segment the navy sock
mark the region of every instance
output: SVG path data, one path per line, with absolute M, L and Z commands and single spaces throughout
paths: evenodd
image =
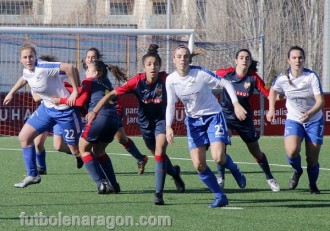
M 176 176 L 178 173 L 172 164 L 170 159 L 166 154 L 164 155 L 166 158 L 166 168 L 167 174 L 169 174 L 171 176 Z
M 133 141 L 129 138 L 128 137 L 128 141 L 125 145 L 124 143 L 123 145 L 129 154 L 130 153 L 137 161 L 141 161 L 144 160 L 145 156 L 140 153 L 140 152 Z
M 220 197 L 225 194 L 224 193 L 221 188 L 217 182 L 217 180 L 214 174 L 210 169 L 208 166 L 203 172 L 199 172 L 198 175 L 202 182 L 214 193 L 216 197 Z
M 118 184 L 113 167 L 112 162 L 108 155 L 105 152 L 105 154 L 99 157 L 98 156 L 98 161 L 106 177 L 110 182 L 113 186 L 114 185 Z
M 272 179 L 274 178 L 270 170 L 269 164 L 267 158 L 265 154 L 263 152 L 263 155 L 261 159 L 260 160 L 256 159 L 256 160 L 258 164 L 264 172 L 266 176 L 266 178 L 267 180 Z
M 287 160 L 290 165 L 291 165 L 295 172 L 299 173 L 298 174 L 302 173 L 303 169 L 302 171 L 301 162 L 301 158 L 300 154 L 294 159 L 293 159 L 287 156 Z
M 36 154 L 36 158 L 38 166 L 43 169 L 46 170 L 46 152 L 45 150 L 37 153 Z
M 102 182 L 102 179 L 105 179 L 105 176 L 98 162 L 92 154 L 90 154 L 86 156 L 81 157 L 87 170 L 94 181 L 96 184 L 98 188 Z
M 314 167 L 307 166 L 307 170 L 309 181 L 309 185 L 316 185 L 317 180 L 319 175 L 319 168 L 320 166 L 318 162 Z
M 217 168 L 219 177 L 223 178 L 224 180 L 225 178 L 225 169 L 226 168 L 222 167 L 223 166 L 219 163 L 216 164 Z
M 162 155 L 160 156 L 155 156 L 156 163 L 155 165 L 155 169 L 156 187 L 156 193 L 161 193 L 163 192 L 166 176 L 166 157 Z
M 22 148 L 23 155 L 23 159 L 24 161 L 28 177 L 29 176 L 37 176 L 38 174 L 36 160 L 36 154 L 35 147 L 33 144 L 33 146 Z

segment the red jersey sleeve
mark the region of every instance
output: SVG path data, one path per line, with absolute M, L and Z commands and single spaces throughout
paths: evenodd
M 129 93 L 135 90 L 140 80 L 143 78 L 144 74 L 138 73 L 140 74 L 138 74 L 131 78 L 124 84 L 120 86 L 115 89 L 118 95 L 122 95 L 126 93 Z
M 79 94 L 77 98 L 76 99 L 74 106 L 76 106 L 80 107 L 85 105 L 90 95 L 92 85 L 92 81 L 88 79 L 86 79 L 82 82 L 82 86 L 80 87 L 78 87 Z M 62 104 L 66 104 L 68 99 L 69 98 L 60 98 L 60 103 Z M 70 92 L 72 92 L 72 86 L 69 84 L 67 82 L 67 85 L 65 84 L 66 87 Z M 68 89 L 69 85 L 71 86 L 71 91 Z
M 253 71 L 249 71 L 250 74 L 252 75 L 256 82 L 256 89 L 260 91 L 265 97 L 268 97 L 269 95 L 269 89 L 267 89 L 265 88 L 265 84 L 263 80 L 261 78 L 257 73 Z
M 226 74 L 230 73 L 231 72 L 235 72 L 235 68 L 231 67 L 227 68 L 221 69 L 216 70 L 216 75 L 221 76 L 219 77 L 224 78 Z

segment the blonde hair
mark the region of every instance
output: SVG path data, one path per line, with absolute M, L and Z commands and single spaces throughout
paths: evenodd
M 34 45 L 30 44 L 23 44 L 20 49 L 20 54 L 21 54 L 23 50 L 29 49 L 33 51 L 35 55 L 37 54 L 36 51 L 36 47 Z

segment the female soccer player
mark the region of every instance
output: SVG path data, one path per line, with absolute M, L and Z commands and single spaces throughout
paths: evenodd
M 24 44 L 20 50 L 20 60 L 24 67 L 23 74 L 23 84 L 28 83 L 32 91 L 39 94 L 43 101 L 37 109 L 26 122 L 20 132 L 19 138 L 23 152 L 23 157 L 27 171 L 27 175 L 23 181 L 14 185 L 15 187 L 22 188 L 32 184 L 40 183 L 41 179 L 38 173 L 36 162 L 36 152 L 34 143 L 34 139 L 40 134 L 51 129 L 57 123 L 66 135 L 64 137 L 65 141 L 74 155 L 79 155 L 78 141 L 81 123 L 80 117 L 74 108 L 71 108 L 78 94 L 77 84 L 78 80 L 73 65 L 68 63 L 52 62 L 45 62 L 41 60 L 37 60 L 36 51 L 35 47 L 30 44 Z M 59 71 L 64 71 L 72 83 L 73 89 L 71 95 L 65 87 L 59 77 Z M 51 96 L 65 97 L 69 97 L 68 101 L 68 105 L 56 105 L 49 101 Z
M 142 155 L 140 151 L 138 149 L 135 144 L 125 133 L 123 124 L 121 123 L 120 127 L 115 135 L 115 139 L 121 144 L 125 147 L 126 151 L 129 153 L 136 159 L 138 167 L 138 174 L 143 174 L 145 170 L 145 165 L 147 164 L 148 160 L 148 156 L 146 155 Z M 101 60 L 102 58 L 102 54 L 97 48 L 93 47 L 87 50 L 86 57 L 82 60 L 84 69 L 86 70 L 91 62 L 96 59 Z M 122 106 L 120 100 L 117 98 L 115 101 L 119 118 L 122 118 Z M 114 68 L 114 73 L 120 73 L 116 66 L 111 66 L 111 68 Z M 127 81 L 127 79 L 123 78 L 117 82 L 122 83 L 123 83 Z
M 155 176 L 156 178 L 156 190 L 154 203 L 157 205 L 164 205 L 163 194 L 163 190 L 165 182 L 166 173 L 172 176 L 178 191 L 183 193 L 185 189 L 185 185 L 180 175 L 180 167 L 176 165 L 174 167 L 166 153 L 167 144 L 165 134 L 165 113 L 167 100 L 166 96 L 165 81 L 168 73 L 160 72 L 161 63 L 161 59 L 158 53 L 158 45 L 154 44 L 151 44 L 147 53 L 142 57 L 142 61 L 144 69 L 144 73 L 138 73 L 132 78 L 128 80 L 126 84 L 118 87 L 105 96 L 87 116 L 88 121 L 92 121 L 104 105 L 107 105 L 109 101 L 120 95 L 127 93 L 133 93 L 139 101 L 139 108 L 138 117 L 140 129 L 145 143 L 151 153 L 155 156 L 156 164 Z
M 246 118 L 246 111 L 239 103 L 233 88 L 230 82 L 220 78 L 210 71 L 197 66 L 189 65 L 191 61 L 191 54 L 188 48 L 183 45 L 179 45 L 174 51 L 173 61 L 176 66 L 177 70 L 168 76 L 166 83 L 167 96 L 168 102 L 166 110 L 166 138 L 169 143 L 174 143 L 174 134 L 171 127 L 175 111 L 175 104 L 178 98 L 181 100 L 185 108 L 186 116 L 185 123 L 187 127 L 188 142 L 188 146 L 193 164 L 198 173 L 199 177 L 204 183 L 215 195 L 213 203 L 209 205 L 209 208 L 222 207 L 228 205 L 228 200 L 217 182 L 216 177 L 206 164 L 206 149 L 210 146 L 211 153 L 212 157 L 216 163 L 220 163 L 231 171 L 237 182 L 240 187 L 244 188 L 246 184 L 246 179 L 237 166 L 232 160 L 229 155 L 225 155 L 225 147 L 230 141 L 221 107 L 216 98 L 212 93 L 212 88 L 219 87 L 225 87 L 229 94 L 233 103 L 235 114 L 240 121 Z
M 269 109 L 266 118 L 271 123 L 275 118 L 275 100 L 278 94 L 285 94 L 286 98 L 287 117 L 285 123 L 284 143 L 288 162 L 292 167 L 294 172 L 289 182 L 289 189 L 295 189 L 298 185 L 299 180 L 303 172 L 301 165 L 301 158 L 300 154 L 302 141 L 305 139 L 307 170 L 309 181 L 309 189 L 311 194 L 319 194 L 320 192 L 316 184 L 319 173 L 319 153 L 323 142 L 324 124 L 322 109 L 325 103 L 321 84 L 317 74 L 313 71 L 304 67 L 305 59 L 305 52 L 301 47 L 293 46 L 288 53 L 288 62 L 290 66 L 288 70 L 274 79 L 270 92 L 269 99 Z
M 224 69 L 218 69 L 215 73 L 219 76 L 231 82 L 233 86 L 239 102 L 247 112 L 246 119 L 242 121 L 237 118 L 234 113 L 234 108 L 229 95 L 225 89 L 222 91 L 220 103 L 223 109 L 223 113 L 225 117 L 229 135 L 232 136 L 232 130 L 235 130 L 240 136 L 259 165 L 266 175 L 266 180 L 272 191 L 276 192 L 281 190 L 280 189 L 279 185 L 271 173 L 268 161 L 266 156 L 260 149 L 258 141 L 260 137 L 254 126 L 251 109 L 249 101 L 253 94 L 255 89 L 261 92 L 264 96 L 268 97 L 269 93 L 269 90 L 265 88 L 265 84 L 256 72 L 257 70 L 257 62 L 253 60 L 250 51 L 246 49 L 241 49 L 236 53 L 235 60 L 236 66 Z M 225 169 L 219 164 L 217 164 L 219 175 L 218 182 L 222 188 L 224 187 Z

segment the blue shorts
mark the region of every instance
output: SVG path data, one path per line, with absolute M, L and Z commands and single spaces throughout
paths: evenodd
M 144 123 L 139 123 L 140 130 L 145 143 L 148 149 L 151 150 L 155 151 L 156 147 L 156 136 L 160 134 L 166 134 L 165 123 L 166 125 L 165 120 L 160 120 L 156 121 L 144 121 Z
M 40 134 L 46 131 L 50 131 L 53 127 L 53 126 L 57 124 L 63 132 L 62 136 L 63 136 L 65 143 L 72 145 L 77 145 L 81 132 L 81 125 L 82 127 L 81 118 L 79 113 L 76 108 L 71 108 L 64 110 L 59 110 L 52 108 L 46 108 L 42 102 L 39 107 L 33 113 L 27 121 L 26 123 L 30 125 L 40 133 Z
M 245 120 L 241 121 L 240 121 L 237 119 L 226 119 L 226 122 L 228 129 L 236 131 L 245 143 L 253 143 L 259 140 L 260 136 L 258 132 L 256 130 L 252 119 L 250 118 L 252 117 L 247 117 Z
M 187 116 L 185 119 L 185 123 L 187 128 L 188 146 L 189 150 L 206 145 L 208 146 L 210 143 L 217 142 L 221 142 L 226 144 L 230 144 L 230 138 L 227 131 L 226 121 L 222 112 L 218 114 L 203 116 L 199 118 L 192 118 Z
M 285 124 L 285 128 L 284 137 L 287 137 L 293 135 L 300 137 L 303 140 L 305 138 L 307 143 L 308 142 L 312 142 L 319 145 L 323 144 L 324 126 L 324 121 L 323 116 L 319 121 L 308 123 L 303 123 L 303 124 L 296 121 L 290 120 L 286 120 Z
M 82 138 L 91 143 L 97 143 L 101 142 L 106 143 L 111 143 L 113 140 L 115 135 L 119 128 L 120 123 L 119 119 L 117 115 L 110 115 L 98 114 L 96 118 L 90 123 L 86 124 L 82 133 Z
M 53 134 L 57 136 L 62 136 L 62 130 L 59 126 L 59 125 L 56 124 L 53 128 Z

